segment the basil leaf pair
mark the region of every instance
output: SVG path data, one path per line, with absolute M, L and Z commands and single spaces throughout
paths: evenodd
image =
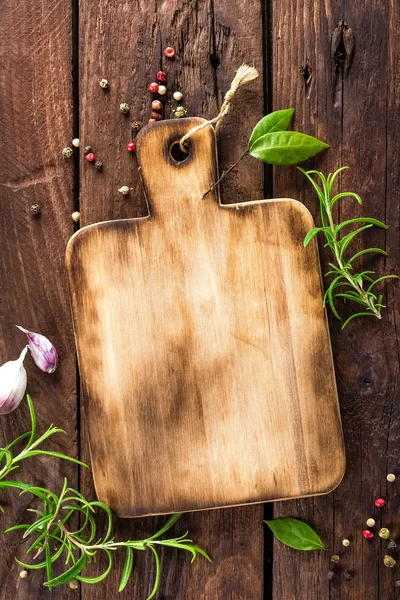
M 249 151 L 252 156 L 262 161 L 270 164 L 288 166 L 301 162 L 310 158 L 328 147 L 327 144 L 311 136 L 302 133 L 291 131 L 287 131 L 291 123 L 294 112 L 294 109 L 287 109 L 273 112 L 267 115 L 260 120 L 255 127 L 249 140 Z

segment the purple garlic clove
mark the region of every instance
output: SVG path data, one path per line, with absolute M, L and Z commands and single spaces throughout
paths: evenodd
M 34 361 L 38 368 L 47 373 L 52 373 L 56 370 L 58 362 L 58 357 L 56 349 L 50 341 L 43 335 L 29 331 L 22 327 L 17 325 L 17 327 L 28 336 L 28 346 Z

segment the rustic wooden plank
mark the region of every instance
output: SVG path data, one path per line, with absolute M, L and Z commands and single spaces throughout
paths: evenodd
M 232 9 L 232 3 L 221 0 L 207 3 L 179 2 L 150 4 L 138 1 L 133 11 L 129 2 L 105 2 L 99 4 L 80 0 L 81 135 L 83 145 L 90 144 L 104 163 L 104 172 L 101 176 L 86 164 L 82 164 L 81 206 L 82 223 L 86 224 L 109 218 L 128 217 L 143 214 L 143 197 L 139 185 L 134 156 L 128 155 L 124 147 L 131 137 L 129 126 L 130 121 L 146 122 L 150 112 L 150 100 L 146 88 L 160 67 L 167 72 L 169 90 L 181 89 L 189 116 L 215 117 L 223 94 L 228 88 L 235 68 L 245 60 L 253 61 L 262 70 L 262 33 L 261 2 L 253 0 L 245 6 L 239 2 Z M 162 593 L 165 597 L 214 599 L 224 593 L 248 600 L 260 600 L 262 593 L 263 548 L 262 507 L 246 507 L 237 509 L 186 516 L 176 529 L 189 527 L 195 540 L 204 543 L 213 556 L 215 562 L 211 567 L 201 562 L 189 568 L 188 557 L 171 560 L 171 552 L 163 561 Z M 225 139 L 228 132 L 236 139 L 247 139 L 254 123 L 262 115 L 263 101 L 261 80 L 252 90 L 240 92 L 235 107 L 235 121 L 227 120 L 221 132 Z M 262 167 L 253 161 L 251 168 L 244 162 L 238 171 L 233 190 L 247 188 L 248 198 L 255 199 L 263 197 Z M 133 584 L 134 593 L 140 597 L 149 591 L 154 571 L 151 557 L 145 554 L 139 557 L 136 577 Z M 132 523 L 117 520 L 117 536 L 126 537 L 152 531 L 161 520 L 146 519 Z M 102 586 L 105 596 L 113 596 L 118 583 L 118 568 Z M 238 155 L 227 143 L 220 158 L 224 167 Z M 167 61 L 161 52 L 166 45 L 174 45 L 177 55 L 175 61 Z M 122 117 L 118 111 L 120 101 L 127 101 L 132 106 L 129 118 Z M 133 188 L 130 197 L 121 197 L 116 190 L 125 183 Z M 105 95 L 98 85 L 98 80 L 106 76 L 110 82 L 110 90 Z M 252 539 L 248 560 L 244 560 L 244 549 Z M 88 476 L 84 482 L 84 488 L 89 494 L 92 489 Z M 92 590 L 84 587 L 83 598 L 91 598 Z M 217 71 L 209 64 L 211 55 L 215 67 L 219 60 L 220 66 Z M 132 585 L 123 593 L 130 598 Z M 169 101 L 167 117 L 175 103 Z M 235 577 L 226 581 L 226 575 L 233 573 Z M 174 583 L 177 571 L 182 579 Z M 226 522 L 230 524 L 230 531 L 225 531 Z M 228 192 L 233 184 L 226 182 Z
M 290 72 L 285 82 L 278 75 L 274 80 L 275 108 L 281 108 L 280 101 L 291 102 L 296 110 L 296 125 L 329 141 L 332 147 L 317 163 L 317 168 L 333 170 L 340 161 L 353 169 L 342 178 L 343 188 L 361 192 L 366 205 L 361 209 L 351 203 L 341 205 L 340 219 L 366 214 L 385 220 L 395 228 L 386 235 L 386 247 L 392 253 L 386 265 L 392 270 L 398 260 L 398 193 L 394 182 L 399 153 L 394 150 L 395 121 L 398 110 L 397 58 L 386 43 L 388 23 L 393 22 L 394 4 L 391 19 L 382 3 L 373 2 L 367 11 L 363 2 L 353 3 L 350 14 L 343 14 L 338 3 L 311 5 L 303 1 L 292 4 L 289 14 L 286 5 L 273 4 L 274 30 L 280 39 L 277 47 L 274 73 Z M 382 565 L 383 548 L 377 539 L 368 544 L 360 535 L 367 518 L 374 515 L 379 526 L 388 522 L 383 511 L 381 520 L 373 504 L 374 497 L 387 493 L 393 497 L 389 505 L 394 506 L 394 492 L 386 487 L 385 474 L 395 468 L 393 458 L 398 453 L 399 437 L 396 428 L 398 417 L 395 401 L 398 382 L 398 353 L 396 347 L 396 313 L 393 304 L 394 287 L 388 286 L 388 308 L 382 321 L 360 320 L 341 333 L 339 322 L 331 320 L 334 352 L 347 450 L 347 472 L 344 481 L 330 497 L 275 506 L 275 516 L 299 516 L 314 525 L 328 545 L 330 552 L 303 556 L 276 544 L 274 558 L 274 595 L 299 600 L 309 598 L 356 599 L 395 598 L 394 572 L 389 573 Z M 353 64 L 347 76 L 330 61 L 330 35 L 343 17 L 356 36 L 356 50 Z M 274 194 L 296 194 L 306 187 L 302 179 L 289 172 L 276 172 Z M 331 552 L 337 552 L 342 556 L 337 580 L 329 587 L 326 577 Z M 374 230 L 363 236 L 362 246 L 385 245 L 385 232 Z M 390 122 L 391 158 L 386 166 L 386 111 L 387 83 L 391 92 L 388 103 Z M 373 259 L 364 262 L 365 267 L 372 266 L 381 274 L 386 271 L 384 261 Z M 314 215 L 317 207 L 308 188 L 306 193 L 301 193 Z M 308 84 L 299 76 L 299 58 L 307 63 L 306 80 L 311 75 Z M 343 537 L 349 537 L 353 542 L 347 551 L 340 545 Z M 353 581 L 342 580 L 345 569 L 354 570 Z M 389 50 L 392 76 L 384 67 Z M 385 208 L 385 185 L 388 189 Z
M 76 376 L 75 356 L 64 262 L 64 253 L 67 240 L 73 231 L 73 161 L 65 161 L 61 154 L 63 147 L 70 144 L 73 132 L 71 65 L 72 55 L 72 23 L 71 4 L 60 1 L 49 3 L 33 3 L 26 0 L 2 2 L 0 29 L 0 110 L 1 118 L 0 141 L 2 149 L 0 156 L 1 203 L 0 220 L 0 278 L 1 284 L 0 307 L 0 363 L 17 357 L 27 339 L 15 329 L 14 324 L 20 324 L 32 330 L 41 332 L 53 340 L 59 353 L 59 368 L 53 376 L 41 373 L 27 357 L 28 390 L 34 401 L 38 417 L 38 431 L 44 431 L 52 422 L 69 432 L 69 437 L 57 436 L 48 446 L 75 456 L 77 452 Z M 21 534 L 1 535 L 2 566 L 0 577 L 0 598 L 46 598 L 61 599 L 70 597 L 68 586 L 49 593 L 42 586 L 43 572 L 32 572 L 25 581 L 19 578 L 20 568 L 12 558 L 16 555 L 23 559 L 25 544 L 21 544 Z M 32 460 L 14 474 L 16 478 L 48 487 L 56 492 L 62 488 L 62 476 L 67 476 L 74 487 L 78 482 L 78 470 L 69 463 L 44 458 Z M 29 428 L 28 410 L 25 402 L 14 413 L 0 418 L 1 446 Z M 6 509 L 2 521 L 2 529 L 18 522 L 26 522 L 26 508 L 33 503 L 31 497 L 8 493 L 2 499 Z M 41 212 L 37 218 L 31 214 L 31 205 L 40 204 Z

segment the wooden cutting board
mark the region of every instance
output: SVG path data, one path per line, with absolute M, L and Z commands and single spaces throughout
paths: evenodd
M 302 240 L 314 221 L 304 205 L 292 199 L 264 200 L 243 204 L 220 205 L 215 194 L 200 199 L 216 178 L 216 149 L 214 132 L 209 126 L 193 136 L 188 158 L 180 162 L 173 159 L 175 142 L 202 119 L 169 120 L 143 128 L 137 139 L 137 154 L 149 206 L 148 218 L 106 222 L 84 227 L 71 238 L 66 252 L 78 357 L 87 405 L 91 457 L 97 495 L 122 517 L 205 509 L 327 493 L 339 484 L 344 472 L 345 458 L 333 364 L 326 315 L 322 307 L 322 286 L 316 241 L 304 250 Z

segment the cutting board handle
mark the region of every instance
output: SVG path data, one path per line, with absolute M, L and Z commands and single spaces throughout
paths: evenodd
M 213 127 L 206 127 L 193 134 L 188 143 L 188 153 L 186 157 L 179 148 L 179 140 L 191 129 L 205 122 L 203 118 L 191 117 L 158 122 L 148 125 L 139 132 L 137 139 L 137 157 L 142 181 L 151 216 L 156 218 L 165 210 L 169 211 L 171 202 L 185 201 L 200 202 L 204 193 L 211 187 L 216 180 L 218 170 L 217 165 L 217 153 L 215 133 Z M 218 201 L 218 188 L 214 194 L 210 194 L 212 201 Z M 168 208 L 163 200 L 168 198 Z

